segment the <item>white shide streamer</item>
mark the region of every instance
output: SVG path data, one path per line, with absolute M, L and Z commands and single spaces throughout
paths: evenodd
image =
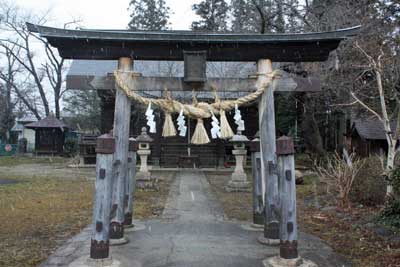
M 154 120 L 154 111 L 151 106 L 151 103 L 149 103 L 148 107 L 145 114 L 146 116 L 147 122 L 147 126 L 149 126 L 149 132 L 152 133 L 156 133 L 156 124 Z
M 221 138 L 221 130 L 220 125 L 218 120 L 212 111 L 210 110 L 212 114 L 212 119 L 211 126 L 212 124 L 211 133 L 212 139 Z
M 185 126 L 186 122 L 185 120 L 185 116 L 183 114 L 183 109 L 182 109 L 179 114 L 178 119 L 177 117 L 177 122 L 179 134 L 179 136 L 184 137 L 186 136 L 187 128 L 187 126 Z
M 237 128 L 238 131 L 244 131 L 245 129 L 244 120 L 242 120 L 241 112 L 240 111 L 237 104 L 235 104 L 235 113 L 234 117 L 235 123 L 238 127 Z

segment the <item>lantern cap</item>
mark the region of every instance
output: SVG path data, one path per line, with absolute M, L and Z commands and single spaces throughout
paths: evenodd
M 236 143 L 234 142 L 239 143 L 247 142 L 250 140 L 244 135 L 242 135 L 242 131 L 238 130 L 236 134 L 230 139 L 230 142 Z
M 147 133 L 147 129 L 146 127 L 142 127 L 142 129 L 141 133 L 136 139 L 137 142 L 145 143 L 149 143 L 154 141 L 153 140 Z

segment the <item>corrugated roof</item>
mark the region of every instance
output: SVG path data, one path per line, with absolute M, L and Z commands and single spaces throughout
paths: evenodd
M 34 129 L 37 128 L 56 128 L 65 129 L 70 128 L 68 125 L 54 117 L 54 116 L 51 115 L 39 121 L 27 124 L 25 127 Z
M 385 132 L 383 123 L 377 119 L 356 119 L 353 123 L 353 129 L 355 129 L 360 136 L 365 139 L 378 140 L 386 140 Z M 391 128 L 394 133 L 396 130 L 396 121 L 392 121 L 391 124 Z

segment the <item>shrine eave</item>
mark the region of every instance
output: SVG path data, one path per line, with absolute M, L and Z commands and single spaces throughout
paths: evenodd
M 325 61 L 328 57 L 330 52 L 336 49 L 341 41 L 357 35 L 362 27 L 360 26 L 329 32 L 286 34 L 253 34 L 217 33 L 186 31 L 140 31 L 118 30 L 70 30 L 36 25 L 27 23 L 29 31 L 36 33 L 47 39 L 52 46 L 58 49 L 60 56 L 66 59 L 82 59 L 115 60 L 121 57 L 129 57 L 140 60 L 183 60 L 183 51 L 207 51 L 207 61 L 255 61 L 259 59 L 266 58 L 276 62 L 306 62 Z

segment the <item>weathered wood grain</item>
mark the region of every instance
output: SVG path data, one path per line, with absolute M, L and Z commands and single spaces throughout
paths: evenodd
M 131 105 L 130 101 L 124 92 L 118 89 L 116 92 L 116 96 L 114 122 L 113 134 L 115 139 L 114 168 L 115 179 L 114 179 L 113 202 L 111 217 L 110 239 L 120 239 L 124 237 L 123 225 L 124 219 L 125 180 L 127 177 L 127 166 L 129 142 L 130 116 L 131 114 Z M 118 68 L 122 71 L 131 71 L 133 68 L 133 61 L 129 58 L 120 58 Z
M 90 257 L 93 259 L 104 259 L 109 257 L 109 238 L 110 212 L 112 199 L 113 181 L 113 174 L 112 170 L 113 166 L 113 149 L 108 150 L 98 151 L 96 158 L 96 171 L 95 192 L 93 209 L 92 230 Z M 111 145 L 114 144 L 110 135 L 109 142 L 111 139 Z
M 261 165 L 261 171 L 263 179 L 263 192 L 265 192 L 264 200 L 265 208 L 265 219 L 264 238 L 271 240 L 279 240 L 279 209 L 278 211 L 279 203 L 278 178 L 276 171 L 276 144 L 275 121 L 274 98 L 274 86 L 271 86 L 262 96 L 259 102 L 259 119 L 260 141 Z M 257 80 L 257 84 L 264 83 L 270 79 L 266 74 L 272 73 L 272 62 L 267 59 L 260 59 L 257 64 L 257 68 L 259 75 Z
M 132 220 L 134 205 L 134 199 L 136 180 L 135 175 L 136 177 L 136 160 L 137 158 L 136 151 L 131 151 L 131 149 L 128 153 L 128 172 L 127 178 L 125 182 L 125 192 L 126 196 L 125 197 L 127 202 L 125 206 L 125 218 L 124 225 L 127 226 L 131 226 L 132 224 Z
M 298 258 L 297 243 L 298 238 L 296 212 L 296 195 L 295 172 L 294 153 L 294 149 L 291 151 L 287 151 L 281 154 L 278 147 L 278 169 L 280 185 L 279 187 L 280 191 L 281 218 L 280 223 L 280 257 L 286 259 L 293 259 Z M 291 138 L 283 137 L 287 139 L 285 142 L 290 143 L 293 149 L 293 142 Z M 278 139 L 277 147 L 282 142 Z
M 259 151 L 252 151 L 251 156 L 252 169 L 253 185 L 253 223 L 256 224 L 263 225 L 264 223 L 264 211 L 262 186 L 261 167 L 261 156 Z
M 183 78 L 175 77 L 136 77 L 136 91 L 164 91 L 164 88 L 168 88 L 171 91 L 193 91 L 193 85 L 184 82 Z M 105 90 L 116 89 L 115 83 L 115 79 L 112 74 L 106 76 L 78 75 L 68 75 L 66 81 L 66 88 L 74 90 Z M 219 92 L 251 92 L 255 91 L 255 78 L 208 78 L 204 84 L 195 89 L 201 91 L 212 92 L 212 85 L 216 86 Z M 321 84 L 319 79 L 312 77 L 306 78 L 298 76 L 294 76 L 284 72 L 282 78 L 278 79 L 274 81 L 276 91 L 301 92 L 314 92 L 321 91 Z

